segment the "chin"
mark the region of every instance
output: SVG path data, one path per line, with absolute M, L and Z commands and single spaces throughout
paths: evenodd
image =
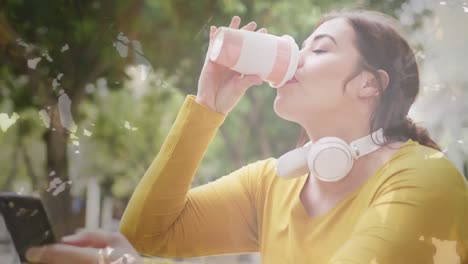
M 288 107 L 289 106 L 287 102 L 277 96 L 274 101 L 273 108 L 276 115 L 285 120 L 294 122 L 295 121 L 294 116 Z

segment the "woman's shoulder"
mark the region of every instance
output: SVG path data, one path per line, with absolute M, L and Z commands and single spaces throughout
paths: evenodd
M 413 185 L 423 187 L 428 190 L 447 190 L 454 187 L 463 189 L 466 191 L 468 187 L 465 177 L 459 171 L 448 157 L 441 151 L 422 145 L 417 142 L 410 139 L 396 154 L 389 163 L 385 165 L 380 181 L 381 183 L 397 185 Z
M 251 176 L 254 180 L 259 188 L 264 192 L 268 192 L 268 190 L 277 189 L 281 189 L 284 187 L 295 185 L 296 181 L 294 180 L 285 180 L 280 177 L 276 172 L 277 158 L 271 157 L 266 158 L 262 159 L 249 163 L 248 165 Z
M 263 185 L 271 180 L 275 174 L 276 168 L 276 159 L 272 157 L 267 157 L 269 158 L 260 159 L 253 161 L 247 162 L 241 169 L 245 170 L 252 182 L 258 185 Z

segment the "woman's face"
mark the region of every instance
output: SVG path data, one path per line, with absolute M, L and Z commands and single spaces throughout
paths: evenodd
M 352 27 L 343 18 L 336 18 L 328 21 L 319 26 L 304 42 L 299 54 L 299 64 L 295 77 L 296 81 L 286 83 L 285 85 L 277 89 L 277 96 L 274 103 L 274 109 L 278 116 L 290 121 L 301 123 L 310 121 L 312 119 L 317 121 L 317 118 L 328 118 L 348 112 L 352 105 L 353 97 L 349 96 L 348 89 L 362 81 L 362 79 L 356 77 L 346 85 L 346 89 L 343 94 L 344 81 L 356 70 L 355 64 L 358 62 L 358 53 L 353 44 L 354 32 Z

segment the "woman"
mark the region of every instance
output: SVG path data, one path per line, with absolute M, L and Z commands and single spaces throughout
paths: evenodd
M 419 91 L 418 67 L 413 52 L 391 18 L 380 13 L 368 11 L 333 12 L 322 17 L 313 33 L 306 39 L 300 52 L 300 61 L 294 80 L 277 89 L 274 110 L 281 118 L 300 124 L 304 129 L 300 147 L 307 139 L 315 143 L 322 138 L 332 136 L 340 138 L 349 143 L 369 135 L 381 128 L 386 141 L 378 143 L 378 149 L 355 160 L 351 170 L 343 179 L 333 182 L 321 181 L 311 171 L 291 180 L 284 180 L 277 176 L 275 169 L 277 160 L 273 158 L 257 161 L 211 183 L 190 189 L 191 182 L 207 147 L 227 115 L 236 105 L 247 89 L 262 82 L 257 76 L 244 76 L 205 60 L 199 81 L 197 95 L 187 97 L 170 132 L 159 153 L 137 187 L 122 219 L 120 231 L 140 254 L 165 257 L 188 257 L 230 253 L 260 252 L 264 263 L 462 263 L 467 259 L 467 186 L 463 177 L 443 154 L 425 130 L 412 123 L 407 114 Z M 53 256 L 69 256 L 66 252 L 91 249 L 59 244 L 46 249 L 32 250 L 46 262 L 54 263 Z M 100 243 L 99 248 L 110 246 L 117 252 L 128 252 L 137 263 L 142 261 L 122 236 L 114 233 L 113 243 Z M 89 232 L 67 240 L 69 245 L 92 246 L 94 241 L 102 241 Z M 241 18 L 233 17 L 230 28 L 239 28 Z M 252 22 L 242 28 L 255 31 L 256 24 Z M 114 260 L 123 255 L 115 254 L 109 257 Z M 211 40 L 217 28 L 211 27 Z M 99 255 L 95 249 L 91 255 L 95 258 Z

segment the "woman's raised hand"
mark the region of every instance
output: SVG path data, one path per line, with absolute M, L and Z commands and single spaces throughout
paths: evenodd
M 246 75 L 244 76 L 226 67 L 216 64 L 209 59 L 209 55 L 217 28 L 211 25 L 210 34 L 209 47 L 199 79 L 196 101 L 219 113 L 226 114 L 230 112 L 237 104 L 247 89 L 254 85 L 260 85 L 263 81 L 259 76 L 253 75 Z M 241 20 L 238 16 L 234 16 L 229 26 L 231 28 L 238 29 L 240 24 Z M 254 31 L 258 25 L 253 21 L 240 28 L 242 29 Z M 256 32 L 264 33 L 268 32 L 264 27 Z

